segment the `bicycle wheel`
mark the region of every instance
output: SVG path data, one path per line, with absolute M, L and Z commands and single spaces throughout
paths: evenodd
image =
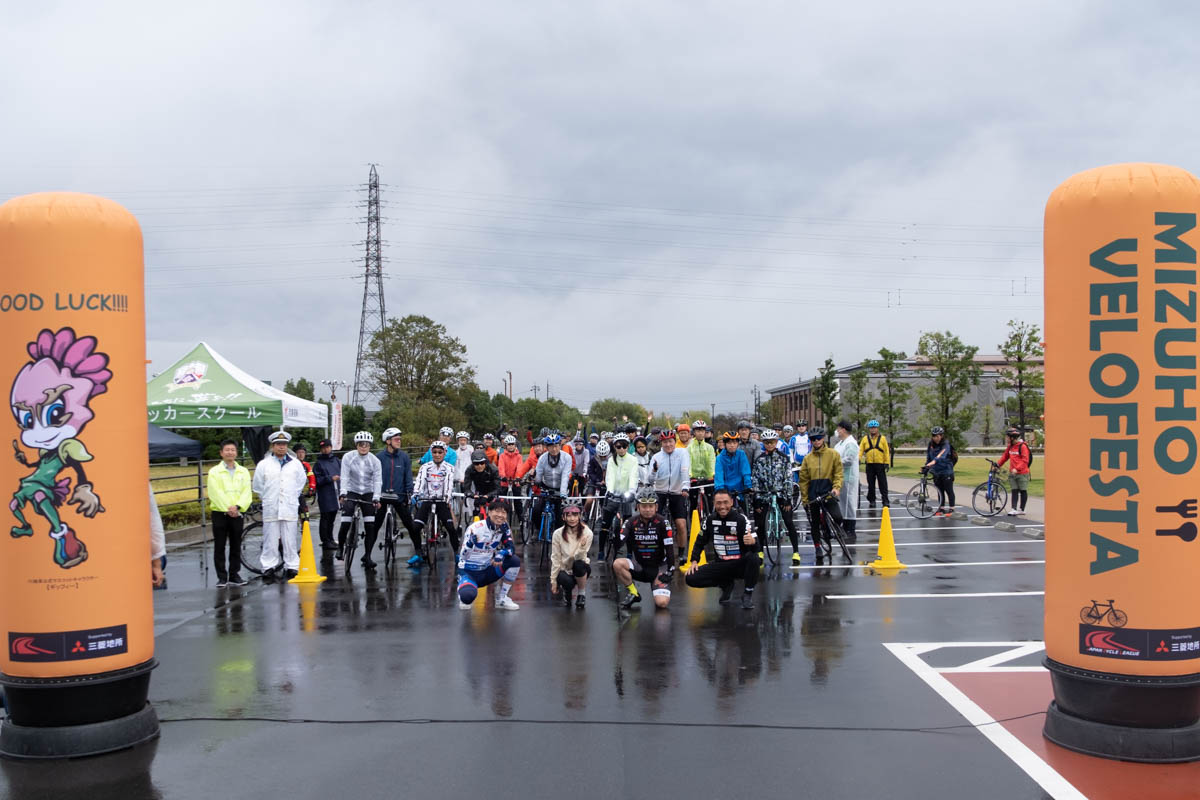
M 1007 501 L 1006 490 L 999 484 L 994 482 L 990 483 L 985 481 L 975 488 L 972 497 L 972 506 L 975 511 L 982 516 L 989 517 L 997 515 L 1004 508 Z
M 361 517 L 356 514 L 348 532 L 344 555 L 344 573 L 346 577 L 350 576 L 354 557 L 357 546 L 361 523 Z
M 241 543 L 241 564 L 249 571 L 257 575 L 263 575 L 263 570 L 261 564 L 263 530 L 261 521 L 256 521 L 244 527 Z
M 1107 615 L 1111 625 L 1118 628 L 1124 627 L 1127 622 L 1127 615 L 1113 606 Z
M 780 529 L 782 525 L 779 512 L 777 507 L 773 507 L 767 518 L 764 533 L 763 549 L 768 565 L 773 566 L 779 563 L 781 542 Z
M 841 550 L 848 563 L 853 564 L 854 562 L 846 544 L 843 532 L 840 525 L 835 523 L 830 526 L 839 544 Z M 830 555 L 832 552 L 832 543 L 830 543 Z
M 1105 616 L 1095 605 L 1082 607 L 1080 614 L 1080 618 L 1083 623 L 1093 625 L 1099 625 Z
M 909 489 L 905 496 L 905 508 L 912 517 L 919 519 L 926 519 L 932 517 L 937 505 L 931 501 L 927 485 L 918 483 Z
M 388 513 L 385 517 L 385 523 L 382 531 L 383 537 L 382 545 L 385 570 L 391 567 L 395 560 L 396 552 L 396 524 L 394 514 Z

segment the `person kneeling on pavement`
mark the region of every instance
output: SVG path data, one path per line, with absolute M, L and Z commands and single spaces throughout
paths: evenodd
M 720 603 L 727 603 L 731 599 L 735 580 L 742 579 L 744 586 L 742 609 L 753 609 L 753 592 L 758 580 L 760 560 L 758 543 L 746 517 L 734 508 L 734 494 L 725 488 L 716 491 L 713 502 L 714 510 L 705 521 L 697 537 L 690 556 L 691 565 L 686 572 L 686 585 L 696 588 L 707 588 L 717 586 L 721 588 Z M 698 562 L 708 543 L 712 545 L 707 563 L 701 567 Z
M 562 592 L 562 601 L 565 607 L 570 607 L 573 593 L 578 588 L 579 594 L 575 601 L 576 608 L 585 608 L 586 599 L 585 590 L 591 570 L 588 554 L 593 537 L 593 531 L 582 522 L 581 508 L 573 502 L 563 510 L 564 525 L 553 532 L 551 555 L 551 591 L 555 596 Z
M 629 609 L 642 601 L 635 581 L 652 583 L 654 604 L 659 609 L 668 608 L 671 595 L 670 586 L 675 560 L 675 550 L 671 528 L 657 511 L 658 497 L 653 487 L 643 487 L 637 494 L 638 513 L 626 522 L 619 535 L 616 547 L 618 553 L 625 547 L 629 555 L 625 558 L 616 558 L 613 563 L 613 571 L 618 583 L 626 587 L 628 594 L 621 602 L 622 609 Z
M 495 499 L 489 504 L 486 518 L 476 521 L 466 529 L 457 564 L 458 579 L 457 590 L 461 609 L 469 609 L 477 596 L 479 589 L 500 580 L 495 605 L 497 609 L 518 611 L 519 607 L 508 595 L 519 574 L 521 560 L 514 552 L 514 543 L 508 523 L 509 505 L 504 499 Z

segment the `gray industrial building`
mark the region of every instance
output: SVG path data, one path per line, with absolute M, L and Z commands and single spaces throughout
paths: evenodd
M 1002 433 L 1009 422 L 1005 409 L 1006 400 L 1014 396 L 1014 391 L 1000 388 L 998 384 L 1004 379 L 999 370 L 1008 364 L 1001 355 L 977 355 L 974 360 L 980 367 L 979 383 L 971 389 L 963 404 L 976 404 L 978 408 L 973 425 L 965 434 L 968 445 L 1000 445 L 1003 441 Z M 766 390 L 772 400 L 782 400 L 785 422 L 792 424 L 801 419 L 807 419 L 810 425 L 821 425 L 830 429 L 838 420 L 824 420 L 813 402 L 812 384 L 817 380 L 815 377 Z M 900 379 L 912 385 L 904 417 L 908 424 L 922 417 L 923 410 L 914 387 L 918 385 L 930 386 L 932 382 L 929 363 L 921 359 L 909 359 L 901 360 Z M 839 387 L 839 397 L 845 397 L 851 374 L 865 370 L 863 364 L 859 363 L 837 369 L 835 374 Z M 882 374 L 869 373 L 867 389 L 868 394 L 878 395 Z M 990 436 L 985 436 L 985 414 L 990 415 Z M 1034 424 L 1027 418 L 1027 426 Z

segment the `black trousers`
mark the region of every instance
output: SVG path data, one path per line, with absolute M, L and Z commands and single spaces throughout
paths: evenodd
M 578 583 L 578 579 L 590 576 L 591 572 L 590 564 L 582 561 L 575 561 L 572 566 L 571 573 L 561 569 L 556 577 L 556 581 L 561 591 L 565 591 L 568 597 L 576 588 Z
M 331 511 L 322 511 L 319 517 L 319 538 L 323 550 L 331 550 L 336 547 L 333 536 L 333 530 L 337 515 L 337 510 Z
M 218 578 L 224 582 L 230 575 L 238 576 L 241 566 L 241 557 L 240 553 L 244 521 L 244 517 L 231 517 L 225 512 L 215 512 L 213 517 L 214 555 L 214 565 Z M 226 569 L 226 548 L 228 542 L 228 573 Z
M 733 584 L 735 580 L 742 579 L 746 589 L 753 589 L 757 583 L 760 567 L 760 560 L 757 551 L 752 551 L 735 560 L 724 560 L 706 563 L 684 579 L 689 587 L 700 588 L 720 587 L 723 589 Z
M 828 525 L 828 518 L 832 518 L 844 531 L 844 522 L 837 499 L 831 496 L 826 498 L 823 504 L 825 519 L 822 519 L 821 509 L 814 503 L 809 503 L 808 511 L 814 547 L 818 556 L 823 553 L 816 537 L 821 536 L 830 541 L 833 537 Z
M 939 493 L 939 507 L 944 506 L 952 510 L 956 504 L 954 488 L 954 479 L 953 475 L 935 475 L 933 479 L 934 484 Z
M 878 485 L 882 507 L 889 507 L 889 493 L 887 479 L 887 464 L 880 463 L 876 464 L 869 463 L 865 466 L 868 489 L 867 494 L 867 502 L 873 504 L 876 498 L 876 486 Z
M 799 552 L 798 534 L 795 526 L 793 509 L 789 501 L 782 497 L 776 497 L 775 501 L 778 505 L 782 519 L 794 551 Z M 754 503 L 754 523 L 756 533 L 761 537 L 766 536 L 766 529 L 767 501 Z M 764 548 L 767 544 L 764 539 L 761 543 Z
M 369 540 L 373 543 L 377 540 L 379 532 L 382 528 L 388 507 L 390 507 L 397 518 L 404 526 L 413 545 L 415 553 L 420 553 L 420 541 L 418 533 L 419 528 L 414 524 L 410 511 L 410 504 L 404 499 L 398 501 L 381 499 L 381 507 L 376 513 L 374 527 Z

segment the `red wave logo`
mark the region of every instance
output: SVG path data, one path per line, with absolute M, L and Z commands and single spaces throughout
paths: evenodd
M 29 636 L 14 638 L 11 647 L 12 653 L 18 655 L 53 655 L 54 651 L 44 649 L 33 645 L 34 637 Z
M 1106 631 L 1094 631 L 1090 633 L 1085 637 L 1085 641 L 1088 647 L 1101 649 L 1116 650 L 1126 652 L 1138 652 L 1138 648 L 1130 647 L 1116 640 L 1114 631 L 1104 630 Z

